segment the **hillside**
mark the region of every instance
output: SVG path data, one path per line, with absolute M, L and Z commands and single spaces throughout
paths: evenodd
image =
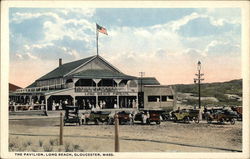
M 206 83 L 201 84 L 201 89 L 202 105 L 242 105 L 242 100 L 241 102 L 242 94 L 242 79 L 238 79 L 240 80 L 234 80 L 226 82 Z M 179 102 L 182 102 L 182 104 L 193 105 L 193 104 L 197 104 L 198 90 L 198 85 L 196 84 L 180 84 L 176 85 L 172 85 L 172 87 L 177 93 L 177 98 Z

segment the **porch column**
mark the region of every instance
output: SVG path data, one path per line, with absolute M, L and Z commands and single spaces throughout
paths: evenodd
M 75 83 L 80 79 L 78 78 L 73 78 L 73 88 L 75 88 Z
M 14 101 L 13 105 L 14 109 L 14 112 L 16 112 L 17 98 L 17 96 L 14 96 Z
M 33 105 L 32 102 L 32 95 L 30 95 L 29 98 L 29 104 L 32 105 Z
M 71 96 L 73 97 L 73 106 L 77 105 L 75 104 L 76 100 L 75 101 L 75 96 Z
M 119 79 L 114 79 L 115 83 L 116 81 L 117 87 L 119 87 L 119 83 L 123 80 Z
M 38 102 L 37 100 L 38 104 L 40 100 L 40 95 L 37 95 L 37 98 Z
M 117 107 L 119 107 L 120 109 L 119 100 L 119 89 L 117 88 L 116 90 L 117 96 Z M 123 80 L 119 79 L 114 79 L 115 83 L 116 81 L 117 87 L 118 87 L 119 87 L 119 83 Z
M 100 79 L 92 79 L 95 83 L 95 88 L 96 92 L 95 90 L 96 102 L 96 106 L 95 104 L 96 108 L 98 104 L 98 93 L 97 89 L 98 87 L 98 83 L 102 80 Z
M 48 111 L 48 98 L 51 96 L 45 96 L 45 111 Z
M 119 101 L 119 95 L 117 95 L 117 107 L 120 108 Z
M 23 98 L 23 103 L 25 106 L 26 102 L 26 95 L 24 95 Z

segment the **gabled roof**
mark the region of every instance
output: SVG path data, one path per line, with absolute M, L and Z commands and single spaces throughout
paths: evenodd
M 85 63 L 94 58 L 96 56 L 90 56 L 92 57 L 85 58 L 80 60 L 67 63 L 64 64 L 50 72 L 38 79 L 38 81 L 41 80 L 43 80 L 55 78 L 62 77 L 71 71 Z
M 100 56 L 99 55 L 95 55 L 90 57 L 64 64 L 43 76 L 37 80 L 35 81 L 45 80 L 50 79 L 63 77 L 67 76 L 72 77 L 79 77 L 98 78 L 121 78 L 132 79 L 136 79 L 137 77 L 127 75 L 123 73 Z M 83 66 L 96 58 L 97 58 L 107 64 L 107 66 L 112 70 L 100 70 L 94 69 L 82 71 L 78 73 L 74 73 L 77 69 Z M 27 87 L 33 87 L 34 83 Z
M 145 77 L 141 78 L 138 78 L 138 84 L 141 85 L 141 81 L 142 81 L 142 85 L 160 85 L 159 81 L 154 77 Z
M 9 83 L 9 92 L 13 92 L 17 90 L 17 89 L 21 89 L 22 88 L 13 84 Z
M 116 72 L 109 70 L 101 70 L 95 69 L 92 69 L 88 70 L 82 71 L 78 73 L 72 75 L 73 77 L 90 78 L 113 78 L 124 79 L 122 78 L 131 79 L 135 79 L 138 77 L 130 76 L 120 72 Z

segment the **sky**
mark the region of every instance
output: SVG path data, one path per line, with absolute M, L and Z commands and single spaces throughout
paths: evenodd
M 160 83 L 165 85 L 176 84 L 186 84 L 193 83 L 197 69 L 197 62 L 201 61 L 201 71 L 204 73 L 205 83 L 214 82 L 219 82 L 242 78 L 241 71 L 241 12 L 240 8 L 9 8 L 10 66 L 10 82 L 24 88 L 40 77 L 59 66 L 57 61 L 61 57 L 64 63 L 96 55 L 96 23 L 106 28 L 109 36 L 99 33 L 99 55 L 121 70 L 123 73 L 135 76 L 139 76 L 139 72 L 145 72 L 145 77 L 156 77 Z

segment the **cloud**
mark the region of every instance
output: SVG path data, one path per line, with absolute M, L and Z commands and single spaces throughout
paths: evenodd
M 196 37 L 209 36 L 221 34 L 227 32 L 232 31 L 234 30 L 235 24 L 229 23 L 225 20 L 221 19 L 216 20 L 212 18 L 206 17 L 200 17 L 195 19 L 194 19 L 185 24 L 186 25 L 181 26 L 178 32 L 183 36 L 190 37 Z
M 29 10 L 11 12 L 10 25 L 10 42 L 11 60 L 22 61 L 29 60 L 51 62 L 61 58 L 65 61 L 72 61 L 96 54 L 96 34 L 95 21 L 103 18 L 107 20 L 107 24 L 103 23 L 108 30 L 109 35 L 99 34 L 99 54 L 126 73 L 137 76 L 139 71 L 145 71 L 150 76 L 159 76 L 160 80 L 170 82 L 174 82 L 174 76 L 181 79 L 180 75 L 190 76 L 194 70 L 198 59 L 203 62 L 211 65 L 214 58 L 226 56 L 240 55 L 241 25 L 237 18 L 233 18 L 223 15 L 218 17 L 215 13 L 218 11 L 200 9 L 168 19 L 154 21 L 146 23 L 138 21 L 132 24 L 122 25 L 125 23 L 134 21 L 135 19 L 121 15 L 117 14 L 111 26 L 108 20 L 109 9 L 102 9 L 103 13 L 105 12 L 105 18 L 100 15 L 96 15 L 97 9 L 72 9 L 45 9 L 44 11 L 31 9 Z M 227 68 L 234 67 L 228 65 Z M 169 76 L 165 77 L 166 72 Z M 176 68 L 176 72 L 172 71 Z M 179 13 L 176 10 L 175 14 Z M 152 15 L 151 20 L 154 20 Z M 163 15 L 162 13 L 158 18 Z
M 16 56 L 18 59 L 27 59 L 25 60 L 29 59 L 36 60 L 39 58 L 33 55 L 29 52 L 28 52 L 24 54 L 17 53 Z
M 233 44 L 228 41 L 224 42 L 226 41 L 219 41 L 213 40 L 215 41 L 211 41 L 207 46 L 204 51 L 205 51 L 207 55 L 216 55 L 216 56 L 220 55 L 224 56 L 225 54 L 230 55 L 240 55 L 240 53 L 241 49 L 239 44 Z
M 195 19 L 202 17 L 204 17 L 204 15 L 200 15 L 195 12 L 193 12 L 193 13 L 182 18 L 181 19 L 170 22 L 170 24 L 169 24 L 173 31 L 176 31 L 180 29 L 180 27 L 183 27 L 181 26 L 185 25 L 189 22 Z

